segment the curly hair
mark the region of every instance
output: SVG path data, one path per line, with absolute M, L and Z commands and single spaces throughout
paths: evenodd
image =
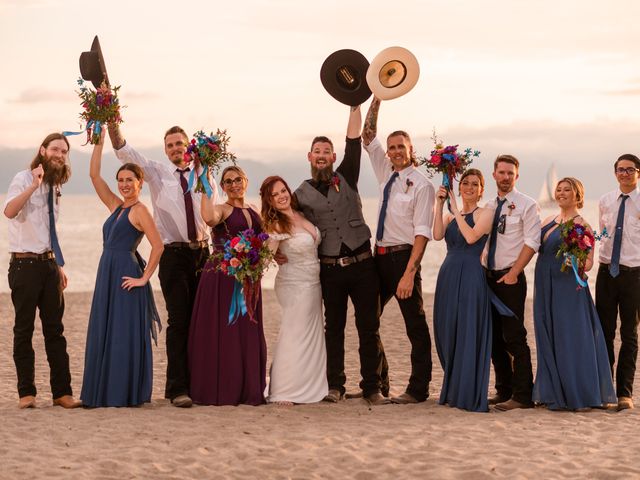
M 269 176 L 263 182 L 260 188 L 261 206 L 261 214 L 263 222 L 263 227 L 266 232 L 291 234 L 293 227 L 291 219 L 285 214 L 276 208 L 273 202 L 273 197 L 272 193 L 274 185 L 278 182 L 282 182 L 291 197 L 291 208 L 298 211 L 299 207 L 296 196 L 291 192 L 290 188 L 284 179 L 279 176 Z

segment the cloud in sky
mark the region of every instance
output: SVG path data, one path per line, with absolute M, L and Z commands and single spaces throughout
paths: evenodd
M 24 90 L 18 93 L 18 95 L 12 98 L 8 99 L 8 103 L 21 104 L 29 104 L 50 103 L 67 102 L 72 101 L 78 97 L 74 97 L 73 92 L 61 90 L 58 91 L 51 89 L 40 87 L 32 87 Z

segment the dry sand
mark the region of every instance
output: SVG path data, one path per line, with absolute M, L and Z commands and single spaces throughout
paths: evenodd
M 640 409 L 622 412 L 594 411 L 587 413 L 551 412 L 541 408 L 503 413 L 470 413 L 436 404 L 443 376 L 433 347 L 434 368 L 429 401 L 420 405 L 370 407 L 358 398 L 335 404 L 324 403 L 294 407 L 260 406 L 174 408 L 163 397 L 165 364 L 164 333 L 154 351 L 154 391 L 152 403 L 141 408 L 113 408 L 67 411 L 51 405 L 46 358 L 39 325 L 34 336 L 38 409 L 18 410 L 12 350 L 13 309 L 7 293 L 0 295 L 0 433 L 0 478 L 174 479 L 187 478 L 440 478 L 640 478 Z M 86 329 L 91 293 L 66 294 L 65 324 L 75 394 L 80 395 Z M 409 375 L 409 346 L 398 307 L 392 302 L 383 316 L 381 331 L 392 373 L 392 393 L 401 393 Z M 347 337 L 348 390 L 356 390 L 358 379 L 357 338 L 351 317 Z M 272 291 L 265 291 L 265 328 L 268 347 L 274 344 L 278 328 L 279 308 Z M 530 345 L 534 348 L 530 304 L 528 326 Z M 160 312 L 166 317 L 160 292 L 155 293 Z M 427 296 L 427 310 L 431 312 L 433 296 Z

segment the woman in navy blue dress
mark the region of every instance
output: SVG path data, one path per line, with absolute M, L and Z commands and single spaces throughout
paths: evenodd
M 490 231 L 493 217 L 493 211 L 477 207 L 484 190 L 484 178 L 478 169 L 469 169 L 461 176 L 459 190 L 462 201 L 462 211 L 459 210 L 453 192 L 440 188 L 437 194 L 436 212 L 433 231 L 435 240 L 445 239 L 447 246 L 447 255 L 439 271 L 435 293 L 433 318 L 436 348 L 444 373 L 443 384 L 439 403 L 471 411 L 488 412 L 488 387 L 490 368 L 492 330 L 491 326 L 492 302 L 496 302 L 501 312 L 510 313 L 492 294 L 487 284 L 480 258 Z M 452 214 L 443 214 L 443 207 L 448 197 Z
M 606 346 L 600 322 L 588 286 L 578 289 L 576 278 L 570 266 L 562 273 L 561 268 L 564 259 L 556 256 L 562 241 L 560 225 L 570 220 L 590 228 L 578 212 L 584 202 L 584 189 L 581 182 L 574 178 L 564 178 L 557 183 L 555 197 L 561 212 L 544 220 L 542 230 L 542 241 L 535 268 L 534 321 L 537 351 L 537 369 L 533 392 L 533 402 L 544 404 L 551 410 L 583 410 L 617 402 L 611 374 Z M 589 271 L 593 264 L 593 248 L 584 265 L 584 271 Z
M 124 164 L 118 171 L 116 177 L 121 198 L 114 194 L 100 174 L 101 157 L 104 139 L 104 133 L 99 144 L 95 146 L 91 159 L 90 174 L 96 193 L 111 213 L 103 227 L 103 250 L 98 269 L 88 328 L 85 355 L 85 364 L 81 397 L 84 407 L 111 407 L 136 406 L 150 401 L 152 389 L 152 355 L 150 338 L 153 332 L 155 340 L 155 326 L 159 321 L 150 286 L 148 282 L 158 264 L 163 248 L 161 239 L 149 211 L 138 199 L 143 182 L 143 171 L 136 164 Z M 147 266 L 135 250 L 145 234 L 152 248 Z

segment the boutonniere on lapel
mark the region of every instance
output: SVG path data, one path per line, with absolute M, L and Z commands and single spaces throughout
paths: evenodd
M 331 179 L 331 185 L 335 188 L 336 192 L 338 192 L 339 194 L 340 188 L 340 179 L 336 173 L 334 173 Z
M 405 195 L 408 192 L 409 188 L 413 186 L 414 184 L 408 177 L 406 180 L 404 191 Z
M 59 200 L 62 194 L 61 191 L 60 186 L 56 185 L 55 190 L 56 203 L 59 203 Z
M 516 207 L 514 203 L 512 201 L 508 206 L 508 214 L 510 217 L 513 211 Z

